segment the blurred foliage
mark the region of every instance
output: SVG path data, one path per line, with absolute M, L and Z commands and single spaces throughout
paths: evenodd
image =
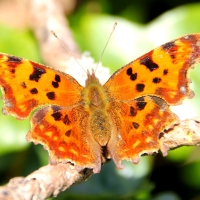
M 153 48 L 180 36 L 194 32 L 200 32 L 200 3 L 184 5 L 173 9 L 171 8 L 190 1 L 147 0 L 139 1 L 124 0 L 122 4 L 120 0 L 114 1 L 99 0 L 101 1 L 78 1 L 77 7 L 75 11 L 69 18 L 72 29 L 77 42 L 83 51 L 89 51 L 97 61 L 101 53 L 112 29 L 114 22 L 119 23 L 103 56 L 102 61 L 105 66 L 109 66 L 112 72 Z M 139 165 L 134 165 L 129 162 L 124 162 L 125 169 L 118 171 L 112 161 L 101 168 L 101 173 L 93 176 L 86 182 L 73 187 L 59 195 L 57 199 L 64 199 L 68 198 L 73 199 L 130 199 L 175 200 L 197 198 L 200 196 L 200 184 L 199 180 L 200 168 L 200 163 L 199 148 L 195 147 L 183 147 L 169 152 L 169 154 L 165 159 L 160 155 L 153 157 L 142 157 Z M 16 120 L 12 117 L 0 115 L 0 177 L 1 184 L 7 183 L 10 178 L 17 176 L 25 176 L 40 167 L 46 164 L 48 159 L 47 152 L 43 150 L 40 145 L 36 146 L 26 143 L 25 136 L 29 129 L 29 120 L 23 121 Z M 33 60 L 37 62 L 41 62 L 41 58 L 39 53 L 39 49 L 32 33 L 28 30 L 18 30 L 0 25 L 0 51 Z M 186 118 L 199 115 L 200 111 L 199 101 L 200 97 L 199 87 L 200 81 L 199 75 L 200 71 L 197 67 L 190 75 L 194 83 L 192 87 L 195 91 L 196 97 L 192 100 L 188 100 L 177 112 L 181 118 Z

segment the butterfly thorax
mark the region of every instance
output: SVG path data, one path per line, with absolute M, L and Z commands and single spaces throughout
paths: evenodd
M 89 112 L 89 123 L 90 131 L 94 138 L 101 146 L 105 146 L 108 142 L 110 138 L 111 131 L 111 127 L 109 118 L 107 113 L 107 109 L 108 105 L 107 95 L 102 85 L 101 85 L 99 81 L 94 74 L 93 72 L 92 74 L 88 74 L 88 79 L 86 80 L 86 84 L 83 96 L 83 100 L 85 109 Z

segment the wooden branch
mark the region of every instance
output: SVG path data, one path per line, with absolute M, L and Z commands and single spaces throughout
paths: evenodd
M 24 178 L 25 177 L 18 177 L 11 179 L 7 185 L 3 187 L 0 187 L 0 200 L 20 200 L 45 199 L 51 196 L 57 196 L 60 192 L 65 190 L 72 185 L 76 184 L 76 183 L 85 181 L 92 173 L 92 170 L 84 170 L 80 173 L 76 170 L 74 166 L 70 164 L 63 164 L 61 163 L 57 165 L 48 165 L 43 167 Z
M 184 120 L 180 122 L 180 124 L 173 126 L 175 127 L 171 130 L 169 130 L 165 133 L 164 133 L 162 138 L 161 139 L 161 143 L 165 145 L 167 149 L 173 149 L 182 146 L 199 146 L 200 144 L 200 117 L 196 117 L 198 118 Z
M 64 12 L 66 7 L 70 6 L 73 1 L 67 0 L 67 2 L 60 0 L 59 1 L 53 0 L 46 1 L 36 0 L 29 0 L 29 14 L 30 23 L 29 23 L 31 27 L 34 32 L 39 44 L 41 51 L 42 56 L 46 64 L 57 69 L 61 71 L 67 71 L 70 66 L 66 66 L 66 61 L 71 58 L 71 53 L 75 58 L 80 58 L 81 56 L 79 49 L 74 40 L 70 29 Z M 51 30 L 55 32 L 63 43 L 68 49 L 67 51 L 56 38 L 52 35 Z

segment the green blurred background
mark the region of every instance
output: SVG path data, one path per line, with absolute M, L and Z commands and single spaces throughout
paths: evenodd
M 164 0 L 124 0 L 108 1 L 104 0 L 96 1 L 79 0 L 74 11 L 69 15 L 69 22 L 76 40 L 79 46 L 82 51 L 90 51 L 95 60 L 98 60 L 103 48 L 110 33 L 114 22 L 118 22 L 118 25 L 106 50 L 103 57 L 102 62 L 105 66 L 109 66 L 112 72 L 133 60 L 139 56 L 156 47 L 182 35 L 191 33 L 200 32 L 200 1 L 178 0 L 179 1 Z M 144 199 L 160 200 L 200 199 L 200 148 L 196 147 L 182 147 L 169 152 L 168 156 L 164 158 L 159 154 L 153 157 L 142 157 L 139 165 L 134 165 L 128 162 L 124 162 L 125 169 L 118 171 L 112 161 L 103 167 L 101 173 L 93 176 L 85 182 L 69 189 L 58 196 L 57 199 Z M 29 120 L 19 121 L 9 116 L 0 115 L 0 181 L 1 185 L 7 183 L 10 178 L 18 176 L 25 176 L 42 166 L 48 164 L 48 155 L 41 145 L 34 146 L 33 144 L 26 142 L 25 136 L 30 127 Z M 32 32 L 27 29 L 13 28 L 0 24 L 0 51 L 14 55 L 30 59 L 37 62 L 43 62 L 39 52 L 39 48 Z M 177 114 L 183 119 L 188 117 L 199 116 L 200 112 L 199 99 L 200 101 L 200 91 L 199 87 L 200 83 L 200 66 L 190 73 L 193 82 L 192 87 L 196 95 L 193 100 L 186 100 L 183 107 L 177 110 Z

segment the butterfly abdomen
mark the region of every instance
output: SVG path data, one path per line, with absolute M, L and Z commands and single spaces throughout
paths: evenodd
M 110 138 L 111 132 L 111 126 L 110 121 L 107 114 L 103 111 L 99 109 L 94 111 L 90 118 L 90 129 L 91 133 L 96 141 L 98 143 L 102 146 L 106 146 Z

